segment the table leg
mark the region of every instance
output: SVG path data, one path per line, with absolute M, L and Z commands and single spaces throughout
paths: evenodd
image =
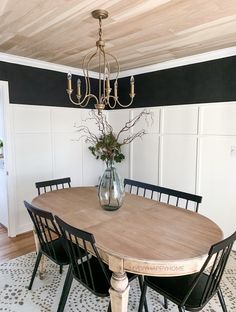
M 111 304 L 112 312 L 127 312 L 128 310 L 128 302 L 129 290 L 130 286 L 129 285 L 127 276 L 125 272 L 123 273 L 117 273 L 113 272 L 111 279 L 111 287 L 109 291 L 111 300 Z
M 45 258 L 43 254 L 42 256 L 39 267 L 39 278 L 42 279 L 44 278 L 45 268 Z M 40 247 L 38 237 L 35 231 L 35 229 L 33 229 L 34 241 L 35 241 L 36 251 L 38 253 Z

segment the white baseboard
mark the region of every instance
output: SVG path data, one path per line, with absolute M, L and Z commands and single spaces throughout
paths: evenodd
M 30 223 L 26 223 L 22 225 L 21 225 L 17 228 L 16 235 L 22 234 L 33 230 L 33 226 L 31 222 Z

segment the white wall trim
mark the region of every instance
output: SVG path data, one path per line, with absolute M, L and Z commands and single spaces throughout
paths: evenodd
M 234 56 L 236 55 L 236 46 L 234 47 L 233 47 L 217 50 L 204 53 L 200 54 L 193 55 L 164 62 L 147 66 L 142 67 L 128 70 L 120 72 L 119 77 L 120 78 L 129 76 L 142 74 L 150 72 L 158 71 L 171 68 L 183 66 L 198 63 L 204 62 L 208 61 L 227 57 Z M 115 78 L 115 74 L 112 74 L 111 78 L 113 79 Z
M 70 71 L 73 74 L 77 75 L 84 76 L 83 71 L 83 70 L 78 68 L 57 64 L 48 62 L 25 57 L 8 54 L 4 53 L 0 53 L 0 61 L 11 63 L 38 68 L 49 70 L 66 73 Z M 98 73 L 97 73 L 93 71 L 89 71 L 90 77 L 93 78 L 98 79 Z
M 2 89 L 3 93 L 4 129 L 4 136 L 5 146 L 4 151 L 5 155 L 4 159 L 5 165 L 5 172 L 7 176 L 7 191 L 8 213 L 8 236 L 12 237 L 16 236 L 16 209 L 15 211 L 16 203 L 16 194 L 15 163 L 13 155 L 14 153 L 14 149 L 12 137 L 13 129 L 12 119 L 10 117 L 10 113 L 11 107 L 9 103 L 9 89 L 7 81 L 0 81 L 0 86 Z
M 177 67 L 193 64 L 199 63 L 222 58 L 228 57 L 236 55 L 236 46 L 203 53 L 189 56 L 151 65 L 133 69 L 121 71 L 119 75 L 119 78 L 151 72 Z M 34 67 L 49 70 L 57 71 L 66 73 L 70 71 L 72 74 L 84 76 L 82 69 L 48 62 L 25 57 L 8 54 L 0 52 L 0 60 L 10 63 Z M 91 79 L 92 78 L 98 79 L 99 77 L 98 73 L 93 71 L 89 71 Z M 116 73 L 111 74 L 111 79 L 114 79 L 116 77 Z
M 33 226 L 31 222 L 27 223 L 26 223 L 22 225 L 22 224 L 19 226 L 16 234 L 17 235 L 24 233 L 29 232 L 33 230 Z

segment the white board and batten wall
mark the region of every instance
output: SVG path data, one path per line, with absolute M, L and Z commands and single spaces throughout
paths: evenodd
M 129 177 L 138 180 L 184 191 L 198 194 L 203 196 L 203 201 L 200 207 L 200 213 L 204 214 L 220 225 L 226 236 L 236 229 L 236 207 L 235 203 L 236 173 L 236 103 L 231 103 L 220 103 L 159 107 L 152 108 L 153 116 L 153 123 L 147 127 L 145 123 L 141 123 L 133 130 L 135 131 L 144 126 L 148 132 L 142 139 L 138 139 L 123 149 L 127 159 L 117 166 L 120 174 L 124 177 Z M 13 172 L 15 184 L 15 235 L 31 229 L 31 224 L 23 204 L 24 199 L 31 201 L 37 194 L 35 187 L 35 181 L 71 176 L 72 186 L 87 185 L 96 185 L 104 167 L 101 161 L 95 160 L 88 150 L 86 144 L 78 138 L 74 124 L 80 125 L 88 114 L 88 110 L 73 108 L 64 108 L 10 104 L 9 115 L 12 120 L 11 135 L 11 149 L 14 154 L 14 168 Z M 108 117 L 115 130 L 119 130 L 129 118 L 136 115 L 142 109 L 128 109 L 108 111 Z
M 215 103 L 160 107 L 152 108 L 153 118 L 153 123 L 147 130 L 147 134 L 141 139 L 137 140 L 130 145 L 129 167 L 126 163 L 126 175 L 133 179 L 201 195 L 203 199 L 199 212 L 215 221 L 224 231 L 225 236 L 229 235 L 236 230 L 236 206 L 235 202 L 236 184 L 236 102 L 228 103 Z M 109 113 L 111 123 L 116 127 L 120 126 L 123 120 L 125 120 L 141 111 L 140 109 L 113 111 Z
M 23 200 L 31 201 L 37 195 L 37 191 L 35 187 L 35 182 L 70 176 L 72 181 L 72 186 L 91 185 L 97 185 L 99 177 L 103 171 L 103 164 L 93 158 L 88 150 L 87 145 L 76 131 L 75 125 L 81 125 L 88 116 L 88 110 L 39 106 L 10 104 L 9 116 L 12 120 L 11 141 L 11 149 L 14 154 L 14 159 L 13 164 L 14 168 L 13 172 L 9 172 L 9 177 L 14 184 L 15 201 L 13 209 L 16 222 L 14 226 L 15 232 L 11 231 L 12 235 L 24 232 L 31 229 L 32 225 L 25 208 L 23 204 Z

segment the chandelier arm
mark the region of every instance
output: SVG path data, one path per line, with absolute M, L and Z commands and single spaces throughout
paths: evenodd
M 114 100 L 112 105 L 110 102 L 110 100 L 107 104 L 109 107 L 110 108 L 112 109 L 115 108 L 117 102 L 117 98 L 115 96 L 111 95 L 110 94 L 110 98 L 112 98 Z
M 95 56 L 97 55 L 99 48 L 97 47 L 96 51 L 93 53 L 89 55 L 91 55 L 88 61 L 87 61 L 86 76 L 89 81 L 89 67 L 90 63 Z
M 105 49 L 101 47 L 101 51 L 103 55 L 104 70 L 103 83 L 103 100 L 105 104 L 105 105 L 109 105 L 109 98 L 110 80 L 110 65 L 106 58 L 106 54 L 104 50 Z
M 102 82 L 101 78 L 102 80 L 101 73 L 101 50 L 99 47 L 99 100 L 101 103 L 102 93 Z
M 89 53 L 84 57 L 82 65 L 85 81 L 86 85 L 86 89 L 85 94 L 86 95 L 91 92 L 89 92 L 89 86 L 90 84 L 89 79 L 89 75 L 87 67 L 86 69 L 85 66 L 86 60 L 88 64 L 87 58 L 89 58 L 93 57 L 93 53 L 94 54 L 92 51 L 91 53 Z M 97 53 L 97 49 L 96 51 L 95 53 Z
M 93 98 L 95 99 L 98 104 L 99 102 L 98 97 L 93 94 L 88 94 L 88 97 Z
M 133 102 L 134 97 L 133 96 L 128 104 L 124 104 L 120 103 L 120 101 L 118 99 L 117 97 L 117 102 L 121 107 L 126 108 L 130 106 Z
M 116 78 L 113 80 L 117 80 L 120 73 L 120 66 L 118 61 L 117 58 L 113 55 L 109 53 L 105 53 L 115 60 L 117 67 Z
M 87 54 L 84 58 L 83 61 L 83 67 L 82 65 L 84 75 L 85 83 L 85 93 L 84 97 L 82 101 L 77 97 L 78 102 L 75 102 L 72 98 L 72 93 L 69 94 L 69 98 L 71 102 L 75 105 L 79 106 L 83 108 L 87 106 L 91 97 L 95 98 L 97 103 L 98 103 L 98 100 L 96 96 L 92 94 L 91 93 L 91 89 L 89 75 L 89 73 L 88 66 L 85 71 L 85 64 L 86 60 L 88 65 L 89 63 L 94 56 L 96 56 L 97 52 L 98 48 L 96 51 L 96 52 Z M 90 59 L 87 61 L 88 57 Z
M 116 100 L 115 96 L 112 96 L 111 94 L 110 99 L 111 97 L 114 101 L 114 102 L 112 105 L 110 102 L 106 102 L 106 98 L 103 96 L 101 97 L 101 101 L 105 103 L 105 105 L 108 105 L 111 109 L 115 108 L 116 104 Z
M 88 96 L 90 93 L 90 84 L 88 71 L 86 74 L 85 67 L 84 63 L 85 65 L 86 59 L 92 54 L 90 53 L 83 58 L 83 62 L 82 65 L 84 77 L 85 83 L 85 93 L 84 97 L 82 101 L 80 101 L 81 95 L 77 95 L 77 98 L 78 102 L 73 101 L 71 94 L 69 94 L 70 101 L 74 104 L 81 107 L 86 107 L 90 99 L 90 97 Z M 85 101 L 86 99 L 86 103 Z
M 79 105 L 82 107 L 86 107 L 91 97 L 91 88 L 89 76 L 89 64 L 93 57 L 95 57 L 97 53 L 98 49 L 98 47 L 95 52 L 87 54 L 84 58 L 83 61 L 83 66 L 82 64 L 84 76 L 85 82 L 85 93 L 84 97 L 82 101 L 79 101 L 77 105 Z M 85 70 L 85 63 L 87 61 L 87 67 Z M 97 101 L 98 103 L 98 100 L 96 96 Z M 86 60 L 88 59 L 88 61 Z M 74 103 L 73 101 L 72 103 Z
M 104 102 L 106 106 L 106 68 L 105 57 L 105 53 L 104 49 L 101 48 L 101 51 L 103 54 L 104 70 L 103 75 L 103 93 L 102 102 Z
M 98 103 L 98 98 L 96 96 L 92 94 L 88 94 L 84 97 L 83 102 L 75 102 L 72 98 L 71 94 L 69 94 L 69 98 L 71 102 L 75 105 L 79 106 L 83 108 L 87 106 L 88 102 L 92 97 L 95 98 L 95 99 Z M 83 104 L 83 103 L 86 98 L 87 100 L 87 102 Z
M 134 96 L 132 97 L 131 98 L 130 102 L 126 104 L 124 104 L 120 103 L 119 98 L 118 100 L 118 95 L 116 98 L 116 103 L 117 103 L 122 107 L 126 108 L 130 106 L 133 102 Z M 114 59 L 117 65 L 118 70 L 116 76 L 115 80 L 117 81 L 118 75 L 119 77 L 120 70 L 120 66 L 118 61 L 116 57 L 113 55 L 109 53 L 106 54 L 108 55 Z M 113 108 L 116 106 L 112 107 Z
M 88 93 L 88 85 L 86 73 L 85 68 L 85 61 L 88 55 L 86 55 L 83 59 L 83 61 L 82 65 L 83 71 L 85 82 L 85 97 Z
M 110 108 L 112 109 L 115 108 L 116 104 L 118 103 L 121 107 L 126 108 L 130 106 L 133 102 L 133 97 L 131 100 L 128 104 L 123 104 L 119 102 L 118 98 L 117 98 L 114 96 L 110 96 L 110 98 L 113 98 L 114 102 L 113 106 L 109 101 L 107 104 L 109 107 Z
M 116 104 L 116 97 L 111 95 L 110 94 L 111 91 L 110 86 L 110 62 L 107 60 L 106 55 L 108 55 L 115 59 L 116 60 L 114 56 L 110 54 L 105 52 L 103 48 L 102 51 L 104 58 L 104 68 L 108 67 L 108 76 L 109 86 L 108 84 L 107 89 L 109 89 L 109 91 L 107 91 L 107 97 L 105 94 L 106 89 L 105 88 L 105 80 L 104 83 L 104 97 L 103 97 L 105 105 L 108 105 L 111 109 L 115 108 Z M 110 103 L 110 99 L 111 97 L 114 101 L 114 103 L 112 104 Z
M 81 102 L 75 102 L 72 98 L 72 94 L 69 94 L 69 98 L 71 102 L 75 105 L 83 107 L 86 107 L 82 105 L 84 104 Z M 85 99 L 87 97 L 86 95 Z
M 117 82 L 120 71 L 120 66 L 118 61 L 116 57 L 113 55 L 109 53 L 105 53 L 109 56 L 114 59 L 116 64 L 117 68 L 116 76 L 114 80 L 116 81 L 114 82 Z M 114 101 L 113 105 L 109 102 L 111 101 L 108 101 L 108 105 L 111 109 L 115 108 L 116 104 L 119 103 L 118 100 L 118 94 L 117 96 L 113 95 L 115 96 L 110 95 L 110 99 L 111 97 Z M 114 89 L 115 91 L 115 86 Z

